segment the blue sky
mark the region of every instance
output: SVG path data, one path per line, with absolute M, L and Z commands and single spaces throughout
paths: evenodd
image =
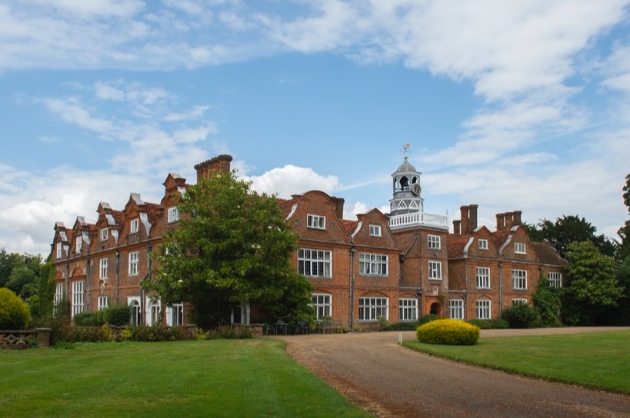
M 459 205 L 479 204 L 480 223 L 494 229 L 496 213 L 522 209 L 526 223 L 578 213 L 612 238 L 628 216 L 620 195 L 626 173 L 630 173 L 630 41 L 629 1 L 602 0 L 444 1 L 404 0 L 273 0 L 250 2 L 235 0 L 92 0 L 0 0 L 0 246 L 11 252 L 49 253 L 56 220 L 71 227 L 79 215 L 94 223 L 99 202 L 105 201 L 122 210 L 131 192 L 139 192 L 145 201 L 160 202 L 167 173 L 175 172 L 195 182 L 194 165 L 220 153 L 231 153 L 240 176 L 252 180 L 255 189 L 285 197 L 315 189 L 346 199 L 346 218 L 375 207 L 386 211 L 391 194 L 391 174 L 403 160 L 402 145 L 411 144 L 409 159 L 422 174 L 425 211 L 459 218 Z

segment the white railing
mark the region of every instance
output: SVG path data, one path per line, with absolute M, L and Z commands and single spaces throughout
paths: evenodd
M 391 229 L 397 229 L 416 226 L 426 226 L 444 229 L 448 229 L 449 228 L 447 216 L 418 212 L 394 216 L 389 219 L 389 225 Z

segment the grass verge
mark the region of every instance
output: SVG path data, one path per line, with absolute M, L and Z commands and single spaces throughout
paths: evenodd
M 15 417 L 46 416 L 116 417 L 135 416 L 156 418 L 171 416 L 253 417 L 260 416 L 293 417 L 305 416 L 312 417 L 364 417 L 369 415 L 355 406 L 288 356 L 281 341 L 253 339 L 249 340 L 219 340 L 152 343 L 89 343 L 77 344 L 75 349 L 59 349 L 16 351 L 0 351 L 0 407 L 1 415 Z
M 480 338 L 478 344 L 473 346 L 452 346 L 423 344 L 416 341 L 405 341 L 403 345 L 412 349 L 450 359 L 527 376 L 541 378 L 552 381 L 564 382 L 607 391 L 630 394 L 630 330 L 621 332 L 589 333 L 562 335 Z

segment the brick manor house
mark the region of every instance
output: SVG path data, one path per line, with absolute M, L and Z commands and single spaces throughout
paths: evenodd
M 461 219 L 453 221 L 453 233 L 449 233 L 448 216 L 424 213 L 421 194 L 420 174 L 406 158 L 392 175 L 393 185 L 389 215 L 374 209 L 351 220 L 343 219 L 344 200 L 319 191 L 311 191 L 278 201 L 287 219 L 299 238 L 298 250 L 291 256 L 297 272 L 305 276 L 313 286 L 312 300 L 318 319 L 331 315 L 337 324 L 348 327 L 371 328 L 382 315 L 391 322 L 415 321 L 427 313 L 463 320 L 500 318 L 502 309 L 517 303 L 529 303 L 538 281 L 544 274 L 554 286 L 562 286 L 566 263 L 548 243 L 530 242 L 519 211 L 496 214 L 496 232 L 477 224 L 477 205 L 461 206 Z M 183 177 L 170 173 L 164 183 L 164 196 L 159 204 L 144 202 L 138 193 L 132 193 L 123 210 L 113 210 L 107 202 L 99 203 L 97 220 L 93 225 L 80 215 L 70 229 L 61 222 L 56 223 L 51 255 L 56 268 L 56 302 L 65 297 L 70 301 L 72 314 L 103 309 L 112 304 L 125 303 L 132 307 L 130 323 L 181 325 L 188 323 L 187 305 L 164 306 L 141 289 L 140 281 L 151 278 L 152 262 L 151 254 L 167 231 L 177 227 L 179 215 L 172 195 L 184 193 L 189 186 Z M 214 172 L 230 172 L 231 156 L 221 155 L 195 166 L 198 181 Z M 249 324 L 260 322 L 257 311 L 246 304 L 233 313 L 232 322 Z

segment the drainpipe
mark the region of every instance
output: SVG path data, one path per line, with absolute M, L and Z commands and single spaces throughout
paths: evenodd
M 499 263 L 499 309 L 499 319 L 502 319 L 502 315 L 503 297 L 503 273 L 502 275 L 503 267 L 503 263 Z
M 119 264 L 120 254 L 118 250 L 117 249 L 115 254 L 116 256 L 115 281 L 115 297 L 116 305 L 120 304 L 119 303 Z
M 355 258 L 356 250 L 353 246 L 350 250 L 350 262 L 349 285 L 349 328 L 352 329 L 354 321 L 353 319 L 354 307 L 354 274 Z
M 149 281 L 151 280 L 151 260 L 152 246 L 151 242 L 148 242 L 147 249 L 147 274 L 146 276 Z M 144 291 L 141 285 L 141 297 L 144 302 Z M 162 316 L 162 312 L 159 312 L 160 317 Z M 162 308 L 161 306 L 160 304 L 160 308 Z M 160 309 L 161 311 L 164 309 Z M 161 322 L 161 318 L 160 319 L 160 323 Z
M 90 312 L 91 310 L 91 276 L 90 261 L 89 254 L 86 260 L 86 267 L 85 271 L 86 277 L 86 284 L 87 296 L 86 307 L 85 312 Z

